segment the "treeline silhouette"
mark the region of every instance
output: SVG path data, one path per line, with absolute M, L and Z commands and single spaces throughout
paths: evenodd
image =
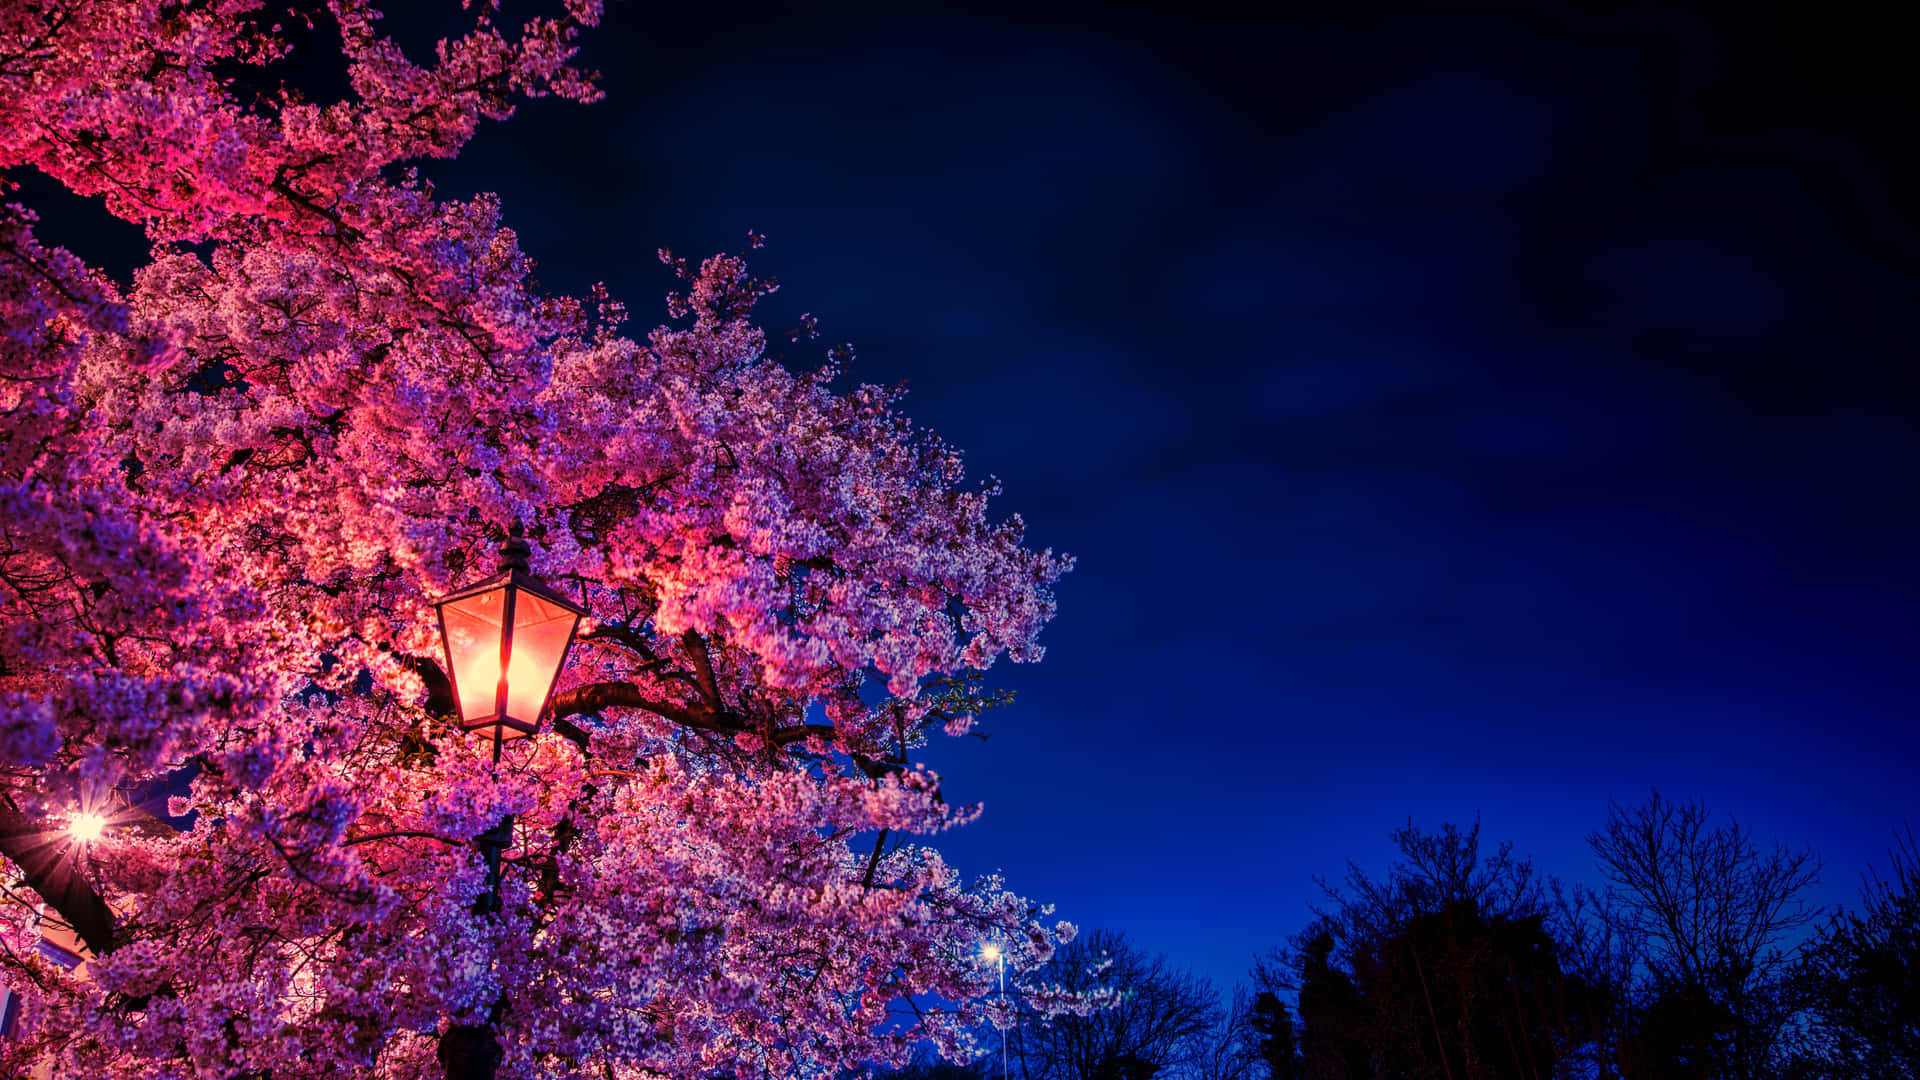
M 1245 985 L 1223 998 L 1211 985 L 1135 948 L 1119 932 L 1093 931 L 1060 950 L 1038 981 L 1113 992 L 1114 1005 L 1085 1017 L 1041 1018 L 1024 1013 L 1005 1041 L 1006 1080 L 1745 1080 L 1920 1080 L 1920 855 L 1910 829 L 1896 836 L 1887 874 L 1867 877 L 1857 906 L 1822 916 L 1805 902 L 1820 867 L 1811 851 L 1761 843 L 1734 821 L 1716 821 L 1701 804 L 1671 802 L 1656 792 L 1639 806 L 1611 808 L 1605 824 L 1586 837 L 1596 861 L 1598 888 L 1547 879 L 1507 844 L 1483 846 L 1479 826 L 1395 830 L 1398 858 L 1382 877 L 1351 865 L 1297 932 L 1256 962 Z M 994 1080 L 1003 1071 L 999 1034 L 986 1032 L 993 1053 L 966 1067 L 923 1060 L 900 1072 L 898 1080 Z

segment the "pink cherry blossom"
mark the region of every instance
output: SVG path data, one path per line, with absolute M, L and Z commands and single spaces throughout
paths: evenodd
M 771 289 L 735 254 L 683 263 L 667 326 L 623 337 L 626 309 L 600 289 L 585 300 L 541 294 L 494 198 L 448 201 L 393 165 L 456 153 L 483 119 L 507 119 L 517 95 L 596 99 L 591 76 L 570 66 L 576 34 L 599 19 L 597 0 L 504 29 L 488 4 L 424 66 L 401 54 L 364 0 L 331 0 L 353 95 L 328 105 L 235 90 L 234 69 L 261 85 L 289 47 L 255 0 L 69 0 L 0 6 L 0 168 L 35 168 L 147 231 L 153 254 L 125 291 L 42 237 L 30 208 L 0 206 L 0 853 L 0 980 L 25 1002 L 19 1036 L 0 1051 L 0 1072 L 51 1060 L 60 1077 L 470 1075 L 473 1046 L 498 1049 L 498 1076 L 831 1076 L 862 1063 L 899 1064 L 919 1041 L 966 1060 L 984 1023 L 1009 1023 L 978 950 L 995 942 L 1015 974 L 1040 966 L 1073 931 L 993 878 L 968 884 L 923 839 L 973 819 L 912 756 L 933 730 L 963 736 L 997 699 L 981 677 L 999 656 L 1032 662 L 1068 558 L 1024 546 L 1020 518 L 990 516 L 994 487 L 967 484 L 959 452 L 910 423 L 894 390 L 839 387 L 835 364 L 797 374 L 768 357 L 752 308 Z M 525 524 L 537 574 L 590 608 L 543 734 L 510 744 L 497 766 L 451 723 L 431 599 L 491 571 L 493 551 L 512 522 Z M 48 849 L 68 816 L 185 768 L 193 786 L 168 804 L 184 832 L 127 813 L 85 847 Z M 470 841 L 510 815 L 497 912 L 475 915 L 489 875 Z M 34 948 L 47 919 L 73 923 L 92 957 L 69 972 Z M 1084 1011 L 1097 1001 L 1026 985 L 1035 1008 Z

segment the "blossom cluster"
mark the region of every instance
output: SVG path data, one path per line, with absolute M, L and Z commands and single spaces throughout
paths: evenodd
M 440 200 L 404 163 L 456 153 L 482 120 L 506 119 L 519 95 L 595 99 L 592 77 L 572 66 L 576 33 L 598 21 L 598 0 L 574 0 L 507 33 L 488 3 L 424 65 L 383 36 L 367 0 L 330 0 L 352 92 L 334 104 L 239 88 L 269 83 L 292 40 L 256 0 L 68 0 L 0 6 L 0 169 L 34 168 L 148 232 L 153 257 L 121 286 L 41 238 L 30 208 L 0 206 L 0 775 L 6 810 L 54 835 L 67 815 L 174 777 L 179 831 L 124 821 L 65 861 L 60 891 L 17 830 L 0 835 L 12 882 L 0 903 L 0 980 L 24 1000 L 23 1037 L 0 1051 L 0 1072 L 51 1057 L 61 1076 L 437 1077 L 450 1044 L 475 1029 L 500 1047 L 500 1076 L 830 1076 L 865 1062 L 900 1063 L 921 1040 L 960 1060 L 995 1013 L 980 946 L 996 943 L 1015 975 L 1043 964 L 1070 929 L 991 878 L 968 885 L 922 839 L 971 819 L 909 755 L 933 732 L 968 733 L 995 660 L 1034 661 L 1067 558 L 1025 546 L 1019 517 L 991 518 L 992 485 L 967 485 L 959 453 L 906 418 L 898 391 L 838 385 L 836 364 L 796 373 L 769 357 L 752 309 L 770 289 L 737 254 L 683 263 L 665 324 L 636 339 L 603 289 L 584 300 L 541 293 L 496 199 Z M 534 571 L 590 608 L 545 734 L 511 744 L 500 762 L 477 752 L 447 715 L 431 599 L 491 571 L 492 550 L 515 522 L 535 544 Z M 106 904 L 83 975 L 46 964 L 31 947 L 37 920 L 67 918 L 81 893 Z M 497 895 L 473 840 L 507 820 Z M 1084 1009 L 1088 1002 L 1034 986 L 1039 1008 Z

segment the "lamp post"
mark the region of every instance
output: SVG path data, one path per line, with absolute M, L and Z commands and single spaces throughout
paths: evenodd
M 518 521 L 501 547 L 497 574 L 434 601 L 461 730 L 482 733 L 491 744 L 493 763 L 499 764 L 503 742 L 533 734 L 552 694 L 553 687 L 585 610 L 533 576 L 529 568 L 530 546 Z M 511 842 L 512 819 L 509 815 L 474 840 L 487 865 L 489 887 L 479 909 L 490 912 L 499 908 L 500 855 Z
M 988 943 L 982 947 L 981 954 L 983 959 L 997 962 L 999 970 L 999 990 L 1003 1011 L 1006 1003 L 1005 980 L 1005 959 L 1004 952 L 998 944 Z M 1001 1080 L 1008 1080 L 1007 1042 L 1008 1040 L 1007 1029 L 1002 1026 L 1002 1065 Z

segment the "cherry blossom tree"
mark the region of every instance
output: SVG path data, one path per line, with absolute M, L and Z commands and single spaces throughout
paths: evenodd
M 772 288 L 732 254 L 684 264 L 663 325 L 635 340 L 613 298 L 543 295 L 494 198 L 442 201 L 404 163 L 455 154 L 483 120 L 505 120 L 520 96 L 598 97 L 590 75 L 571 66 L 577 34 L 600 17 L 594 0 L 506 29 L 481 2 L 469 30 L 417 65 L 384 35 L 367 0 L 330 0 L 353 93 L 330 105 L 271 89 L 290 37 L 257 0 L 17 0 L 0 4 L 0 170 L 34 168 L 147 232 L 152 258 L 120 284 L 40 236 L 31 208 L 0 208 L 0 800 L 0 979 L 26 1006 L 0 1073 L 52 1058 L 61 1077 L 824 1076 L 864 1062 L 899 1065 L 921 1043 L 966 1060 L 981 1024 L 1010 1021 L 978 949 L 995 942 L 1021 985 L 1073 931 L 993 878 L 967 885 L 921 838 L 970 820 L 912 755 L 931 733 L 964 734 L 991 696 L 982 674 L 1000 657 L 1031 662 L 1068 559 L 1023 546 L 1020 518 L 989 519 L 992 486 L 965 484 L 959 453 L 902 416 L 896 391 L 836 387 L 836 362 L 798 373 L 771 359 L 751 310 Z M 457 731 L 430 601 L 491 570 L 491 553 L 514 523 L 525 524 L 535 571 L 591 609 L 541 735 L 511 743 L 497 765 Z M 193 778 L 168 809 L 183 829 L 116 827 L 81 845 L 64 826 L 166 776 Z M 34 947 L 47 921 L 71 926 L 91 954 L 83 974 L 47 962 Z M 496 904 L 472 839 L 512 815 Z M 1085 1010 L 1089 998 L 1023 984 L 1034 1008 Z

